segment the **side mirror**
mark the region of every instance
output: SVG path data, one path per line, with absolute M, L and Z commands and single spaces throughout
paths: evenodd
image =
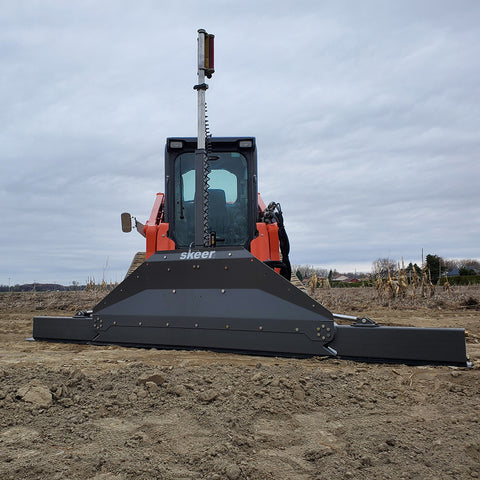
M 132 231 L 132 218 L 130 214 L 126 212 L 125 212 L 121 214 L 121 218 L 122 230 L 124 233 L 128 233 Z

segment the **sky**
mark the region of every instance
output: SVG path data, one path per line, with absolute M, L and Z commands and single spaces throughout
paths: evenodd
M 0 234 L 0 284 L 51 282 L 122 281 L 135 252 L 145 249 L 143 236 L 121 232 L 120 213 L 126 210 L 143 222 L 149 217 L 156 193 L 164 191 L 163 151 L 167 136 L 196 136 L 197 31 L 200 27 L 215 35 L 215 73 L 208 83 L 207 99 L 210 125 L 213 136 L 256 136 L 258 149 L 259 189 L 265 202 L 280 201 L 291 243 L 291 262 L 346 271 L 370 271 L 378 257 L 421 263 L 422 252 L 448 258 L 480 258 L 480 61 L 480 2 L 475 0 L 329 1 L 316 0 L 172 1 L 154 0 L 116 1 L 7 0 L 0 11 L 0 202 L 3 207 Z

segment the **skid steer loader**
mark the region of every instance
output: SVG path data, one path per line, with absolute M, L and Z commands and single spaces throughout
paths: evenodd
M 256 141 L 253 137 L 213 137 L 209 134 L 205 111 L 205 77 L 210 78 L 214 72 L 213 55 L 213 36 L 202 30 L 198 30 L 198 84 L 194 87 L 198 93 L 198 137 L 173 137 L 167 139 L 165 151 L 165 194 L 158 193 L 149 219 L 143 224 L 126 213 L 122 214 L 122 228 L 126 233 L 134 226 L 146 239 L 145 260 L 130 272 L 125 279 L 90 311 L 83 311 L 72 317 L 34 317 L 33 336 L 35 340 L 59 341 L 146 347 L 203 349 L 267 355 L 308 356 L 334 356 L 361 360 L 435 364 L 468 365 L 464 329 L 391 327 L 381 326 L 369 319 L 333 314 L 290 282 L 289 244 L 280 206 L 273 202 L 266 206 L 258 193 Z M 353 321 L 348 325 L 335 323 L 339 318 Z

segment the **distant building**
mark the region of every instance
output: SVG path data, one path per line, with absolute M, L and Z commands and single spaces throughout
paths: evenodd
M 458 267 L 448 272 L 447 271 L 447 276 L 450 277 L 458 276 L 461 274 L 459 273 L 462 268 L 465 268 L 474 271 L 476 275 L 479 275 L 480 273 L 480 268 L 479 268 L 475 266 L 467 267 Z
M 459 269 L 458 267 L 448 272 L 447 271 L 447 275 L 448 277 L 459 276 Z

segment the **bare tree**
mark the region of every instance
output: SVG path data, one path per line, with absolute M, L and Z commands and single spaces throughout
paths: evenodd
M 398 269 L 397 261 L 393 259 L 385 258 L 378 258 L 372 265 L 372 273 L 375 277 L 379 277 L 383 279 L 389 278 L 389 276 L 393 276 L 397 275 Z
M 471 268 L 480 269 L 480 263 L 478 260 L 474 259 L 466 259 L 459 261 L 460 265 L 458 266 L 466 268 Z
M 469 268 L 480 269 L 480 261 L 473 259 L 443 259 L 443 264 L 447 270 L 445 271 L 450 271 L 456 268 Z
M 311 278 L 314 274 L 318 277 L 327 277 L 328 273 L 328 269 L 325 268 L 315 267 L 311 265 L 292 265 L 292 272 L 300 272 L 303 279 Z

